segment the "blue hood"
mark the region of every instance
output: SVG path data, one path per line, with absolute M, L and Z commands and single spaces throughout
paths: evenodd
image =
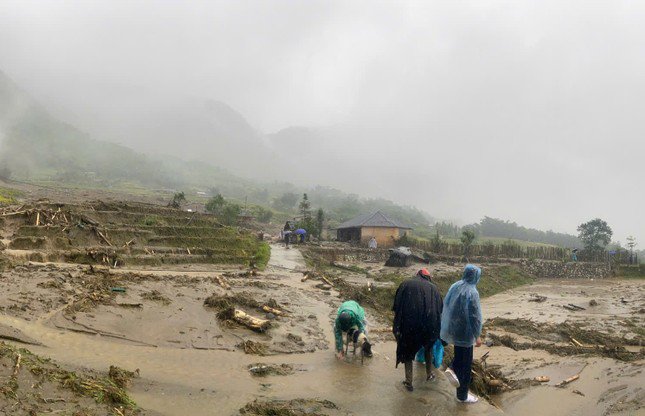
M 462 277 L 462 280 L 470 284 L 476 285 L 480 279 L 481 275 L 481 269 L 476 266 L 471 264 L 467 264 L 464 269 Z

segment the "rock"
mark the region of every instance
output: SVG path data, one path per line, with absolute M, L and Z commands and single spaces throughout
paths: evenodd
M 277 316 L 272 313 L 268 313 L 265 315 L 266 319 L 273 320 L 276 318 L 276 317 Z
M 597 306 L 598 304 L 598 302 L 594 299 L 593 299 L 589 302 L 589 306 Z

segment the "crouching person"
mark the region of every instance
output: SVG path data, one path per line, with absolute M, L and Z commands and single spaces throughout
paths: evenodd
M 479 294 L 476 286 L 481 276 L 481 269 L 469 263 L 464 270 L 462 279 L 451 286 L 444 300 L 444 308 L 441 323 L 441 339 L 450 344 L 454 344 L 454 359 L 451 365 L 445 372 L 448 379 L 456 388 L 457 401 L 464 403 L 477 403 L 478 397 L 468 391 L 471 379 L 471 370 L 473 358 L 473 346 L 479 347 L 481 343 L 480 336 L 482 329 L 482 315 Z
M 356 301 L 350 300 L 342 303 L 338 310 L 334 326 L 336 353 L 337 359 L 342 359 L 345 355 L 345 351 L 349 348 L 349 344 L 353 343 L 353 352 L 360 351 L 363 356 L 372 357 L 371 345 L 367 337 L 367 324 L 364 310 Z M 347 335 L 347 346 L 346 350 L 344 348 L 344 335 Z

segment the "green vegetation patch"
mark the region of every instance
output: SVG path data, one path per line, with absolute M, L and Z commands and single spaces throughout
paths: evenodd
M 0 205 L 8 205 L 13 204 L 17 202 L 17 198 L 23 194 L 19 191 L 2 187 L 0 187 Z
M 621 265 L 618 270 L 617 277 L 628 278 L 633 278 L 640 279 L 645 278 L 645 264 L 639 264 L 637 265 Z

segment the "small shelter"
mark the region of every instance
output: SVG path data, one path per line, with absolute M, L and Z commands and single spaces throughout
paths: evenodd
M 347 242 L 352 241 L 356 241 L 366 245 L 373 236 L 375 238 L 380 248 L 389 247 L 393 247 L 398 239 L 406 234 L 411 228 L 388 218 L 381 210 L 375 212 L 364 214 L 343 223 L 336 227 L 337 233 L 337 240 Z

